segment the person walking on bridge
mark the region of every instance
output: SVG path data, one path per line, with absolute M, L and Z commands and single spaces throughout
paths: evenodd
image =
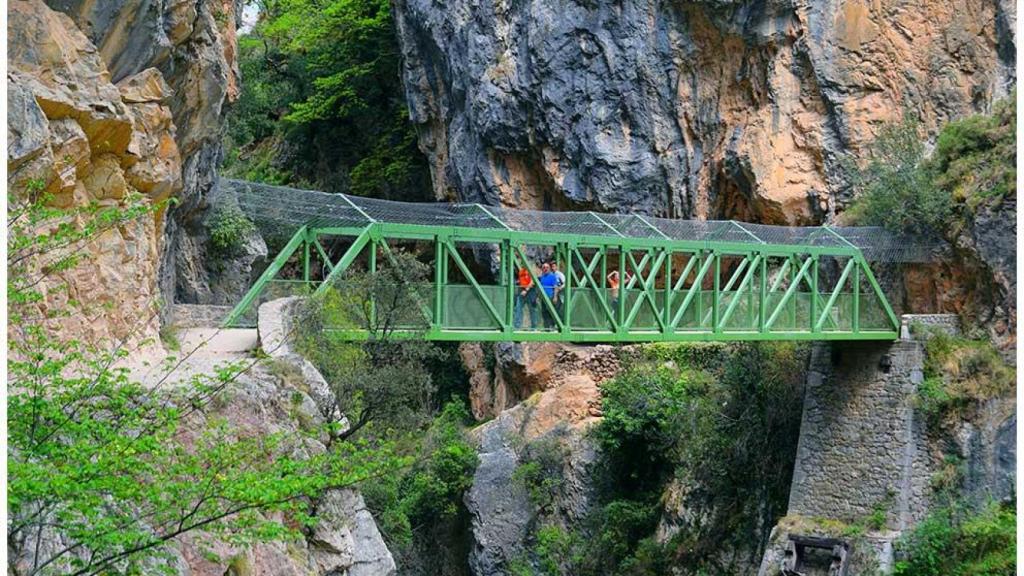
M 530 323 L 531 328 L 536 329 L 538 326 L 538 322 L 536 305 L 537 297 L 537 289 L 533 286 L 533 282 L 529 270 L 525 267 L 520 267 L 517 272 L 517 287 L 514 311 L 514 324 L 517 329 L 523 329 L 523 317 L 524 307 L 529 309 Z
M 557 261 L 553 260 L 550 263 L 552 273 L 556 276 L 556 283 L 554 295 L 554 301 L 555 309 L 559 317 L 564 318 L 564 298 L 563 294 L 566 284 L 566 278 L 563 272 L 560 271 Z
M 542 266 L 542 273 L 539 279 L 540 285 L 548 299 L 554 304 L 558 281 L 558 278 L 552 270 L 550 263 L 545 262 Z M 544 303 L 540 303 L 544 329 L 548 329 L 555 326 L 554 316 L 548 306 Z

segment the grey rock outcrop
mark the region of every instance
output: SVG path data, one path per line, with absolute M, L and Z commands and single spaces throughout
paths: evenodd
M 561 476 L 557 493 L 552 495 L 551 509 L 546 511 L 549 519 L 568 527 L 578 526 L 588 513 L 593 503 L 592 467 L 598 459 L 598 451 L 592 439 L 585 434 L 587 428 L 597 421 L 599 414 L 595 409 L 599 393 L 594 381 L 588 374 L 567 375 L 559 384 L 533 396 L 479 427 L 473 432 L 478 444 L 479 463 L 465 501 L 470 514 L 473 545 L 469 557 L 470 571 L 477 576 L 508 573 L 511 563 L 528 561 L 528 540 L 537 518 L 537 504 L 532 501 L 527 487 L 515 478 L 516 471 L 526 460 L 531 445 L 546 444 L 559 455 L 558 469 L 551 472 Z
M 762 222 L 819 223 L 844 204 L 848 195 L 842 160 L 848 154 L 858 155 L 880 125 L 901 116 L 904 106 L 921 116 L 928 130 L 967 113 L 984 110 L 1015 83 L 1012 3 L 994 0 L 920 1 L 896 5 L 855 0 L 772 0 L 594 3 L 571 0 L 479 3 L 457 0 L 441 7 L 429 0 L 397 0 L 395 12 L 404 59 L 403 72 L 411 119 L 419 126 L 420 147 L 429 157 L 436 196 L 528 208 L 589 208 L 680 217 L 729 217 Z

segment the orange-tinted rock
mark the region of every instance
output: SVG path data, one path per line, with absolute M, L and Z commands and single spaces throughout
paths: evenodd
M 101 206 L 124 206 L 134 191 L 150 196 L 142 201 L 150 201 L 176 194 L 181 188 L 181 166 L 169 109 L 161 103 L 168 93 L 159 72 L 152 69 L 124 81 L 121 91 L 110 82 L 110 75 L 96 49 L 67 16 L 53 11 L 39 0 L 13 0 L 8 12 L 10 91 L 17 106 L 7 120 L 17 139 L 8 160 L 8 185 L 13 194 L 23 194 L 34 180 L 43 182 L 54 206 L 68 208 L 98 201 Z M 39 288 L 45 297 L 40 310 L 59 310 L 73 300 L 81 305 L 68 316 L 49 321 L 48 326 L 65 338 L 77 337 L 93 343 L 126 339 L 136 342 L 156 337 L 159 295 L 156 285 L 162 228 L 158 218 L 148 216 L 105 230 L 75 249 L 85 254 L 77 266 L 46 278 Z

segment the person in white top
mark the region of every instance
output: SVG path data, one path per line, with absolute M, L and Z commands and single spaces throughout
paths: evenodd
M 554 302 L 557 313 L 561 318 L 563 315 L 563 306 L 561 294 L 565 287 L 566 283 L 566 278 L 563 272 L 559 270 L 557 261 L 551 261 L 550 264 L 552 273 L 554 274 L 557 280 L 555 291 Z

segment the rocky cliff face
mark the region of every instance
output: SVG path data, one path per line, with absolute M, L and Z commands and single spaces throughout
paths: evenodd
M 231 297 L 219 293 L 238 287 L 220 280 L 206 250 L 206 200 L 217 180 L 225 107 L 239 94 L 235 32 L 236 6 L 233 0 L 214 1 L 104 0 L 99 2 L 18 0 L 9 4 L 9 127 L 12 136 L 8 148 L 9 187 L 17 191 L 42 184 L 60 206 L 122 202 L 131 192 L 138 192 L 154 203 L 174 195 L 179 202 L 154 220 L 139 221 L 104 234 L 85 250 L 96 265 L 66 274 L 71 290 L 55 297 L 102 305 L 100 316 L 66 320 L 64 327 L 84 336 L 121 338 L 130 330 L 142 337 L 155 336 L 157 325 L 152 312 L 158 302 L 182 301 L 216 303 Z M 262 253 L 255 244 L 227 271 L 247 277 L 249 263 Z
M 912 1 L 897 4 L 854 0 L 717 0 L 670 2 L 589 3 L 570 0 L 479 3 L 457 0 L 440 9 L 430 0 L 398 0 L 395 5 L 411 119 L 419 126 L 420 145 L 430 159 L 436 196 L 531 208 L 588 208 L 679 217 L 730 218 L 775 223 L 807 224 L 823 222 L 849 199 L 842 159 L 858 155 L 880 125 L 899 117 L 904 108 L 920 116 L 929 132 L 952 118 L 985 109 L 1015 82 L 1014 39 L 1015 5 L 1005 0 Z
M 16 195 L 40 189 L 53 195 L 53 204 L 65 208 L 97 202 L 106 206 L 126 205 L 129 195 L 139 192 L 149 202 L 161 201 L 182 190 L 181 157 L 168 100 L 172 92 L 157 69 L 142 67 L 115 79 L 94 47 L 69 18 L 37 0 L 17 0 L 9 3 L 8 142 L 8 189 Z M 66 337 L 86 337 L 90 342 L 127 338 L 139 340 L 156 336 L 157 273 L 164 219 L 160 213 L 106 230 L 81 249 L 88 264 L 49 277 L 42 291 L 47 295 L 43 307 L 61 306 L 69 300 L 81 302 L 84 313 L 54 321 Z
M 117 82 L 146 68 L 157 68 L 170 88 L 167 101 L 175 128 L 175 140 L 181 156 L 181 186 L 177 205 L 170 211 L 165 233 L 166 243 L 161 258 L 159 286 L 165 300 L 204 303 L 222 303 L 211 287 L 209 259 L 205 246 L 206 199 L 215 187 L 220 159 L 226 107 L 237 98 L 241 86 L 237 64 L 236 22 L 240 5 L 233 0 L 214 0 L 207 2 L 192 0 L 48 0 L 49 7 L 68 15 L 93 44 L 97 55 L 105 64 L 113 81 Z

